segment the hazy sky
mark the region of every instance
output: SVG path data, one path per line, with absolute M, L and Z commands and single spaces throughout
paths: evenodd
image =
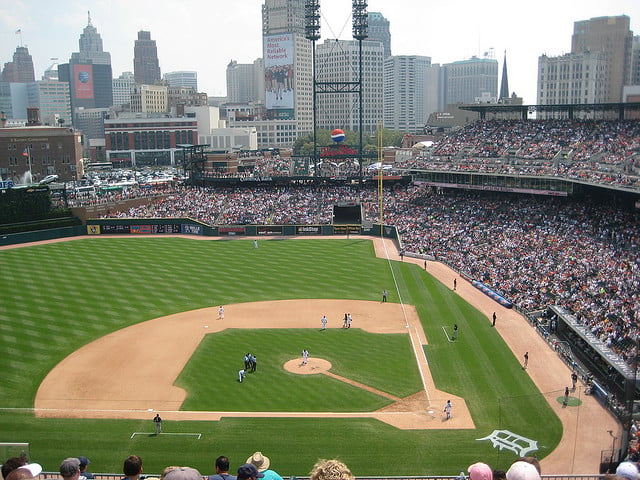
M 139 30 L 149 30 L 157 45 L 162 73 L 177 70 L 194 70 L 198 72 L 199 90 L 214 95 L 226 95 L 225 69 L 231 59 L 241 63 L 251 63 L 262 55 L 261 24 L 261 0 L 1 0 L 0 5 L 0 63 L 10 61 L 17 45 L 27 46 L 34 60 L 37 80 L 55 57 L 66 64 L 72 52 L 78 51 L 79 37 L 87 23 L 87 10 L 103 41 L 104 50 L 111 53 L 114 78 L 124 71 L 133 71 L 133 46 Z M 382 13 L 390 22 L 392 55 L 428 55 L 434 63 L 447 63 L 482 55 L 492 49 L 501 67 L 505 49 L 507 54 L 510 91 L 524 97 L 525 103 L 535 103 L 538 55 L 558 56 L 570 51 L 573 22 L 599 16 L 629 15 L 635 35 L 640 34 L 640 0 L 544 0 L 520 2 L 501 0 L 451 0 L 436 2 L 424 0 L 369 0 L 369 11 Z M 323 23 L 321 32 L 322 38 L 351 39 L 351 0 L 320 0 Z M 21 28 L 21 36 L 14 33 Z

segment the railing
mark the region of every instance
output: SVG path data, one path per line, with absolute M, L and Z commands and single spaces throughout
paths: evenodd
M 357 480 L 463 480 L 462 475 L 446 476 L 440 476 L 436 475 L 434 476 L 356 476 Z M 541 475 L 541 480 L 603 480 L 608 477 L 604 474 L 558 474 L 554 475 Z M 120 474 L 94 473 L 95 480 L 120 480 L 125 477 Z M 43 472 L 38 476 L 38 480 L 55 479 L 60 479 L 60 475 L 56 472 Z M 308 480 L 309 477 L 303 476 L 283 476 L 283 480 Z M 146 479 L 151 480 L 159 479 L 160 475 L 145 475 L 138 477 L 142 480 Z M 203 480 L 207 480 L 208 476 L 203 474 Z M 468 475 L 463 479 L 468 480 Z

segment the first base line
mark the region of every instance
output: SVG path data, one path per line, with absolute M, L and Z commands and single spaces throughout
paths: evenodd
M 157 435 L 161 435 L 184 436 L 192 436 L 197 437 L 198 441 L 199 439 L 200 441 L 202 433 L 169 433 L 161 432 L 157 434 L 154 432 L 133 432 L 130 437 L 130 439 L 132 439 L 137 435 L 153 436 Z

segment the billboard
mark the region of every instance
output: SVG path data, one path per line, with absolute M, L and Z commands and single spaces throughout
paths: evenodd
M 94 90 L 93 69 L 91 64 L 79 64 L 77 65 L 73 65 L 73 79 L 74 84 L 75 98 L 80 99 L 94 99 Z
M 285 120 L 294 119 L 294 42 L 292 33 L 274 35 L 268 35 L 263 38 L 265 79 L 265 99 L 268 118 Z

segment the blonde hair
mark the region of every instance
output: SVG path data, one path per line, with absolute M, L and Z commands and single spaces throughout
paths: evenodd
M 333 459 L 331 460 L 320 459 L 314 466 L 310 474 L 310 480 L 356 480 L 352 473 L 346 465 L 338 460 Z

